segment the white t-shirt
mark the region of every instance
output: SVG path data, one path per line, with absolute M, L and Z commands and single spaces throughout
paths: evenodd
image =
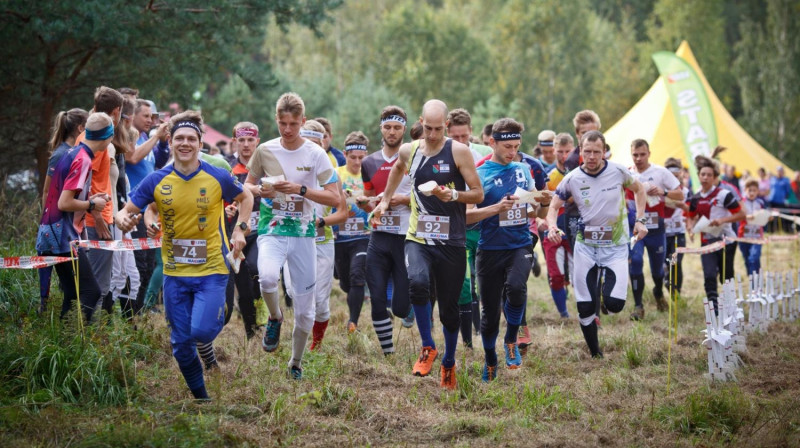
M 309 190 L 319 190 L 325 185 L 336 182 L 335 171 L 325 151 L 319 146 L 307 140 L 298 149 L 288 150 L 281 145 L 279 137 L 259 145 L 247 166 L 250 175 L 259 179 L 266 177 L 283 175 L 287 181 L 303 185 Z M 315 203 L 301 196 L 287 194 L 284 201 L 262 198 L 260 204 L 260 215 L 258 229 L 258 234 L 303 237 L 316 237 L 316 220 Z

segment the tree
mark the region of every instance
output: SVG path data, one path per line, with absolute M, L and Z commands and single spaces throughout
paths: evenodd
M 745 19 L 741 25 L 742 40 L 735 47 L 737 55 L 733 68 L 741 89 L 742 104 L 744 113 L 741 123 L 755 138 L 778 158 L 794 168 L 800 168 L 800 155 L 797 150 L 800 140 L 800 101 L 800 41 L 798 37 L 800 33 L 800 0 L 777 0 L 768 2 L 766 23 L 762 25 L 749 18 Z M 764 167 L 769 170 L 775 167 Z
M 4 144 L 0 175 L 35 166 L 40 175 L 44 173 L 49 155 L 46 143 L 53 118 L 58 110 L 78 106 L 91 109 L 93 89 L 101 85 L 137 87 L 152 99 L 188 102 L 192 93 L 204 83 L 225 80 L 230 67 L 236 67 L 249 50 L 237 47 L 244 37 L 264 36 L 267 18 L 273 14 L 280 26 L 295 21 L 316 30 L 326 17 L 326 11 L 338 5 L 341 0 L 233 0 L 206 6 L 190 0 L 177 0 L 168 2 L 105 0 L 41 2 L 6 0 L 0 13 L 0 39 L 4 42 L 0 55 L 7 62 L 0 70 L 0 99 L 4 106 L 0 114 L 0 138 Z

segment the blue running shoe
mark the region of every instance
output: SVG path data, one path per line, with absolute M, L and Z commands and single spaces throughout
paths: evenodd
M 482 382 L 486 383 L 490 382 L 496 379 L 497 375 L 497 365 L 491 366 L 485 364 L 482 371 Z
M 269 319 L 267 325 L 265 334 L 262 340 L 262 348 L 267 352 L 274 352 L 278 348 L 280 340 L 280 332 L 282 324 L 283 319 L 277 320 Z
M 301 380 L 302 378 L 302 370 L 300 367 L 294 366 L 293 365 L 289 367 L 288 372 L 289 378 L 293 380 Z
M 517 343 L 504 343 L 505 357 L 507 368 L 512 369 L 517 369 L 521 367 L 521 357 Z

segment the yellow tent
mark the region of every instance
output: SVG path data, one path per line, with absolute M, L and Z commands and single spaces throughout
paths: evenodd
M 627 166 L 632 166 L 630 145 L 633 140 L 639 138 L 647 140 L 651 149 L 650 162 L 662 165 L 669 156 L 683 160 L 687 166 L 685 153 L 680 131 L 674 115 L 664 77 L 660 76 L 643 97 L 615 124 L 605 134 L 606 139 L 612 150 L 612 160 Z M 752 175 L 756 175 L 758 168 L 763 167 L 769 172 L 774 172 L 777 166 L 783 164 L 757 142 L 735 121 L 722 104 L 708 83 L 695 58 L 687 42 L 683 41 L 676 52 L 677 56 L 683 58 L 697 73 L 704 87 L 713 112 L 719 145 L 729 148 L 719 156 L 723 163 L 734 165 L 739 172 L 749 171 Z M 792 173 L 784 164 L 790 178 Z

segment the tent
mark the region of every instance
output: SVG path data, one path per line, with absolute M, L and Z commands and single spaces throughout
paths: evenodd
M 626 166 L 632 166 L 630 144 L 634 139 L 641 138 L 649 142 L 651 152 L 650 162 L 662 165 L 668 157 L 675 157 L 684 161 L 684 165 L 688 165 L 680 130 L 674 114 L 664 75 L 660 76 L 639 101 L 615 124 L 604 135 L 612 150 L 612 160 Z M 736 167 L 738 172 L 748 171 L 755 176 L 758 168 L 763 167 L 769 172 L 774 172 L 777 166 L 784 165 L 743 130 L 725 108 L 709 85 L 686 40 L 679 47 L 675 54 L 691 66 L 698 75 L 709 101 L 717 134 L 718 144 L 729 148 L 719 156 L 722 162 Z M 792 171 L 785 166 L 788 177 L 792 176 Z
M 230 143 L 231 138 L 225 135 L 206 124 L 205 123 L 204 130 L 203 141 L 215 147 L 220 140 Z

